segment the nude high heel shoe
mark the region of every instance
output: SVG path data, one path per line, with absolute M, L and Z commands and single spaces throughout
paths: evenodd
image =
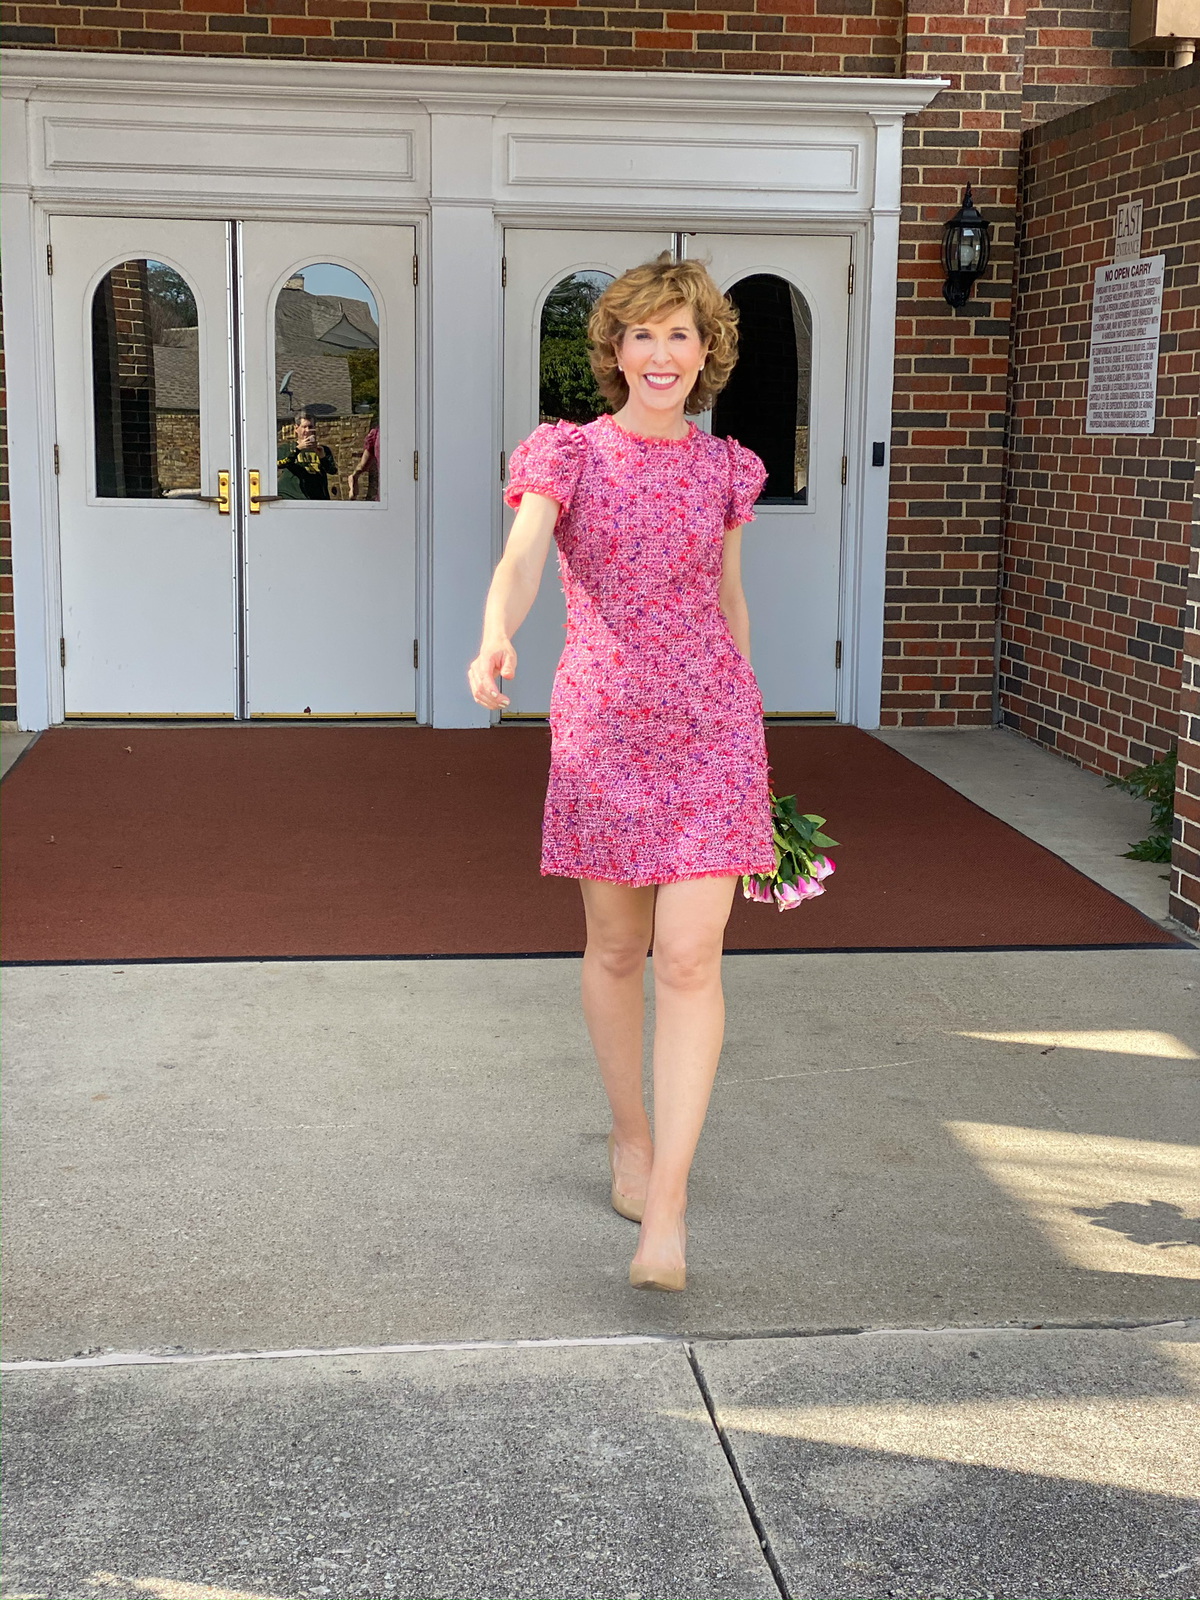
M 686 1265 L 676 1268 L 655 1267 L 632 1262 L 629 1271 L 629 1282 L 633 1288 L 655 1289 L 667 1291 L 683 1291 L 686 1287 Z M 681 1225 L 682 1241 L 686 1249 L 686 1225 Z
M 641 1223 L 643 1207 L 618 1189 L 615 1174 L 615 1135 L 610 1132 L 608 1139 L 608 1155 L 612 1182 L 610 1195 L 612 1208 L 624 1218 Z
M 631 1263 L 629 1275 L 629 1280 L 632 1287 L 642 1289 L 654 1289 L 666 1291 L 683 1291 L 686 1287 L 686 1267 L 671 1269 L 647 1267 Z

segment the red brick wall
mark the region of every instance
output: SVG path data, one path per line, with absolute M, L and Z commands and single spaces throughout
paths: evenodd
M 997 574 L 999 566 L 1014 217 L 1020 132 L 1025 0 L 911 0 L 907 15 L 903 70 L 907 76 L 946 75 L 952 84 L 905 132 L 882 719 L 885 726 L 991 723 Z M 968 179 L 982 212 L 992 221 L 993 263 L 965 308 L 955 311 L 942 299 L 941 226 L 956 210 Z
M 4 0 L 0 7 L 0 43 L 46 48 L 295 58 L 593 68 L 893 75 L 899 52 L 903 0 L 636 0 L 621 6 L 561 0 L 550 3 L 495 4 L 473 0 L 161 0 L 38 4 Z
M 1010 725 L 1096 771 L 1120 772 L 1165 753 L 1178 733 L 1184 582 L 1189 557 L 1200 367 L 1200 67 L 1193 67 L 1036 129 L 1028 138 L 1023 187 L 1023 230 L 1009 451 L 1010 480 L 1001 679 L 1003 716 Z M 1116 203 L 1141 197 L 1144 202 L 1143 255 L 1166 255 L 1156 432 L 1151 437 L 1089 436 L 1084 432 L 1093 273 L 1111 258 Z
M 906 13 L 902 73 L 949 77 L 952 86 L 906 129 L 893 433 L 889 561 L 882 722 L 886 725 L 966 725 L 992 722 L 1000 555 L 1002 542 L 1016 216 L 1022 126 L 1071 101 L 1095 101 L 1113 84 L 1162 79 L 1167 56 L 1128 51 L 1128 17 L 1105 3 L 1068 12 L 1026 7 L 1026 0 L 911 0 Z M 966 307 L 954 312 L 942 299 L 941 227 L 957 207 L 968 179 L 982 212 L 992 221 L 993 260 Z
M 1128 46 L 1130 6 L 1128 0 L 1074 0 L 1069 4 L 1031 5 L 1027 14 L 1023 101 L 1025 122 L 1035 123 L 1062 115 L 1068 107 L 1092 103 L 1122 88 L 1139 85 L 1160 75 L 1170 65 L 1164 52 L 1131 51 Z

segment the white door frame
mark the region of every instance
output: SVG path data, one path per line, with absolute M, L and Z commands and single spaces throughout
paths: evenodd
M 870 468 L 870 442 L 890 439 L 903 121 L 947 86 L 945 81 L 278 62 L 17 50 L 0 53 L 9 428 L 19 725 L 34 730 L 62 720 L 61 625 L 47 243 L 49 216 L 64 213 L 406 224 L 415 228 L 421 269 L 417 293 L 418 559 L 418 720 L 442 726 L 485 726 L 491 716 L 468 695 L 464 668 L 477 649 L 482 606 L 500 538 L 502 239 L 505 225 L 717 231 L 852 233 L 857 281 L 851 317 L 842 718 L 864 727 L 879 725 L 889 471 Z M 310 192 L 314 167 L 330 180 L 317 203 Z

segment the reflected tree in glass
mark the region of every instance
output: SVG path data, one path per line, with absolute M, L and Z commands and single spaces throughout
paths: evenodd
M 769 470 L 762 497 L 763 501 L 806 503 L 808 490 L 812 339 L 812 312 L 800 291 L 781 277 L 757 273 L 738 282 L 728 292 L 739 313 L 738 360 L 729 382 L 713 406 L 713 434 L 734 438 L 757 453 Z
M 201 492 L 199 337 L 197 302 L 185 278 L 173 266 L 140 258 L 115 265 L 95 289 L 91 310 L 95 487 L 98 498 L 193 497 Z
M 594 271 L 571 274 L 560 281 L 548 294 L 541 315 L 539 360 L 540 420 L 546 422 L 564 420 L 583 425 L 612 408 L 597 390 L 588 355 L 587 324 L 597 298 L 613 280 L 610 274 Z
M 381 492 L 380 405 L 380 331 L 376 300 L 365 282 L 352 270 L 326 262 L 299 269 L 280 290 L 275 309 L 275 389 L 277 454 L 277 493 L 285 499 L 311 501 L 353 499 L 379 501 Z

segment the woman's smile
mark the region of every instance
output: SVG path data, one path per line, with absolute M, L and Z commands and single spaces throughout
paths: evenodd
M 692 309 L 683 305 L 668 309 L 663 316 L 627 327 L 612 347 L 627 390 L 625 403 L 616 415 L 627 430 L 645 435 L 680 438 L 688 436 L 684 410 L 706 360 L 708 341 L 700 336 Z

